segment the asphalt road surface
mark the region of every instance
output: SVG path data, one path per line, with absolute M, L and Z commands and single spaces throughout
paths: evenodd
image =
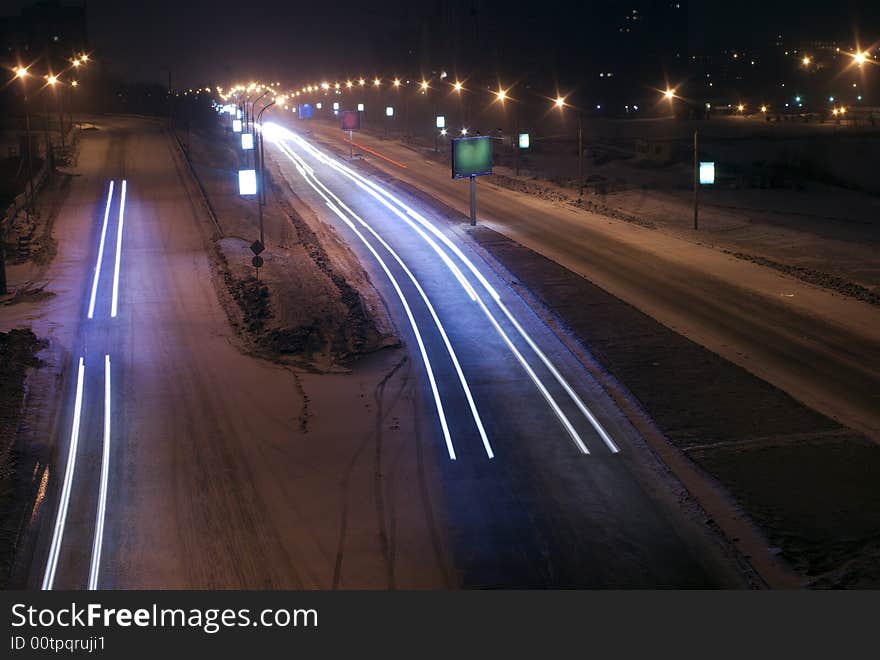
M 717 250 L 634 225 L 513 191 L 480 180 L 477 187 L 480 222 L 568 268 L 677 331 L 780 388 L 811 407 L 880 442 L 880 309 L 804 283 L 766 268 L 721 254 Z M 355 147 L 373 167 L 428 194 L 462 214 L 469 213 L 468 182 L 451 180 L 448 165 L 441 164 L 399 143 L 360 133 L 355 136 Z M 347 155 L 347 135 L 328 122 L 293 122 L 295 126 L 314 131 L 315 137 Z
M 644 445 L 610 401 L 551 332 L 497 274 L 453 232 L 436 222 L 435 210 L 415 198 L 398 198 L 320 153 L 300 137 L 278 131 L 267 148 L 301 198 L 334 224 L 361 258 L 391 312 L 416 371 L 418 432 L 399 453 L 396 498 L 382 507 L 407 513 L 392 519 L 393 558 L 385 532 L 357 524 L 368 510 L 341 506 L 338 489 L 348 457 L 342 444 L 374 430 L 343 396 L 315 408 L 317 420 L 336 430 L 322 441 L 300 435 L 297 415 L 303 397 L 290 370 L 245 355 L 237 346 L 211 280 L 210 228 L 183 163 L 160 125 L 147 119 L 103 119 L 98 131 L 85 136 L 76 179 L 59 215 L 59 262 L 67 271 L 68 316 L 53 321 L 71 326 L 55 453 L 27 586 L 60 589 L 109 588 L 286 588 L 339 586 L 336 547 L 340 515 L 359 531 L 348 561 L 359 568 L 340 586 L 363 587 L 583 587 L 732 586 L 742 583 L 715 540 L 684 513 Z M 379 470 L 366 476 L 365 493 L 382 480 Z M 433 555 L 448 555 L 449 570 L 439 570 Z M 409 506 L 427 496 L 434 508 Z
M 486 262 L 441 219 L 442 214 L 414 196 L 397 194 L 320 149 L 303 136 L 275 124 L 265 126 L 267 148 L 298 197 L 333 223 L 365 263 L 423 369 L 430 403 L 436 416 L 435 441 L 455 539 L 453 543 L 465 584 L 484 586 L 705 586 L 719 583 L 694 545 L 684 541 L 670 509 L 653 497 L 636 475 L 638 441 L 609 400 L 550 331 Z

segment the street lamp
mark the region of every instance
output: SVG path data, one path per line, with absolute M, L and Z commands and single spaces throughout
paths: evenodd
M 256 132 L 259 145 L 259 166 L 260 170 L 259 179 L 259 188 L 257 192 L 258 198 L 260 242 L 265 247 L 264 229 L 263 224 L 263 207 L 265 204 L 265 173 L 264 150 L 264 139 L 262 133 L 262 114 L 270 107 L 276 104 L 274 100 L 263 106 L 257 115 L 256 121 L 259 128 Z
M 583 172 L 583 154 L 584 150 L 583 145 L 583 137 L 582 110 L 576 108 L 578 124 L 578 183 L 579 197 L 583 196 L 584 179 Z M 566 107 L 571 107 L 567 104 L 566 97 L 558 95 L 554 101 L 554 107 L 560 110 L 561 114 Z

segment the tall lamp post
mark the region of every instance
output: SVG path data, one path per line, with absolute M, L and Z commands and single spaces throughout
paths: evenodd
M 34 213 L 33 185 L 32 181 L 33 177 L 33 171 L 32 154 L 33 150 L 31 137 L 29 107 L 29 98 L 26 79 L 29 74 L 27 68 L 20 66 L 16 70 L 16 76 L 22 83 L 24 94 L 25 121 L 28 171 L 28 180 L 26 189 L 27 201 L 30 212 Z
M 584 183 L 584 178 L 583 155 L 584 151 L 583 140 L 583 114 L 580 108 L 576 108 L 577 118 L 578 165 L 578 185 L 579 197 L 583 197 Z M 559 109 L 562 114 L 566 107 L 572 107 L 563 96 L 557 95 L 553 102 L 555 108 Z
M 265 204 L 265 176 L 264 153 L 262 129 L 262 116 L 266 109 L 277 103 L 273 100 L 261 108 L 257 116 L 259 148 L 260 172 L 259 176 L 258 197 L 259 219 L 260 241 L 263 246 L 265 246 L 264 228 L 263 219 L 263 207 Z

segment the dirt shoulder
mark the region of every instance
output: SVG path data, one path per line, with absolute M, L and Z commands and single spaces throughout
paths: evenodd
M 258 271 L 252 264 L 251 244 L 260 237 L 256 200 L 237 195 L 237 171 L 244 163 L 241 150 L 236 150 L 222 129 L 213 127 L 191 132 L 189 138 L 190 160 L 215 215 L 222 234 L 215 243 L 215 262 L 220 278 L 236 309 L 227 311 L 235 328 L 255 352 L 319 372 L 346 369 L 360 357 L 399 343 L 381 300 L 353 253 L 301 204 L 296 208 L 286 200 L 292 193 L 280 177 L 274 176 L 270 166 L 267 172 L 266 206 L 263 211 L 266 250 L 260 254 L 264 264 Z
M 29 329 L 13 329 L 6 333 L 0 332 L 0 363 L 3 367 L 3 376 L 0 380 L 0 588 L 6 588 L 15 555 L 24 515 L 32 498 L 23 492 L 31 483 L 31 475 L 27 473 L 27 461 L 19 460 L 22 449 L 17 442 L 19 429 L 23 422 L 27 389 L 27 378 L 29 370 L 40 367 L 41 362 L 36 355 L 46 347 L 46 342 L 39 340 Z

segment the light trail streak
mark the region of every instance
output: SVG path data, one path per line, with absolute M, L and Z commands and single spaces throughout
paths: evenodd
M 581 438 L 527 361 L 515 347 L 486 306 L 480 301 L 460 270 L 448 257 L 444 251 L 409 219 L 413 219 L 439 239 L 469 270 L 498 305 L 520 335 L 528 344 L 588 421 L 612 453 L 618 453 L 619 449 L 602 425 L 546 355 L 537 345 L 501 300 L 500 296 L 475 265 L 448 237 L 423 216 L 388 191 L 344 165 L 326 155 L 295 134 L 273 123 L 264 127 L 271 138 L 276 133 L 300 145 L 319 161 L 331 167 L 354 182 L 369 193 L 417 232 L 441 258 L 472 299 L 479 303 L 484 312 L 546 400 L 579 449 L 584 453 L 589 453 Z M 403 212 L 394 208 L 379 196 L 398 206 Z
M 96 521 L 88 585 L 88 590 L 96 590 L 98 586 L 98 579 L 102 549 L 109 474 L 111 423 L 111 372 L 109 355 L 105 355 L 105 394 L 103 441 L 101 473 Z
M 112 296 L 111 317 L 115 318 L 117 316 L 118 304 L 119 279 L 122 251 L 122 242 L 127 181 L 123 179 L 121 190 L 121 197 L 118 221 L 116 249 L 116 258 L 113 283 Z
M 358 237 L 370 251 L 388 277 L 400 300 L 413 330 L 428 377 L 448 453 L 451 460 L 456 460 L 456 456 L 444 409 L 430 360 L 415 318 L 398 282 L 391 272 L 386 263 L 358 229 L 318 186 L 310 180 L 306 169 L 297 164 L 297 168 L 306 181 L 325 201 L 327 205 Z
M 92 320 L 94 313 L 98 286 L 102 263 L 108 224 L 108 219 L 114 188 L 114 182 L 112 179 L 109 184 L 109 189 L 105 209 L 97 259 L 95 267 L 89 307 L 88 312 L 88 318 Z
M 301 173 L 306 178 L 305 172 L 330 196 L 335 200 L 336 205 L 342 208 L 372 235 L 392 256 L 411 281 L 425 304 L 440 334 L 455 369 L 456 373 L 465 395 L 473 418 L 488 458 L 494 458 L 494 453 L 485 430 L 470 388 L 447 333 L 432 303 L 417 279 L 396 251 L 367 223 L 315 176 L 314 172 L 301 157 L 283 144 L 278 144 L 279 148 L 296 164 Z M 364 241 L 367 246 L 373 251 L 370 245 Z M 474 294 L 471 299 L 476 299 Z
M 84 359 L 80 357 L 78 367 L 77 381 L 74 412 L 67 461 L 57 515 L 42 585 L 42 590 L 51 590 L 53 586 L 64 532 L 73 478 L 75 469 L 83 399 Z

